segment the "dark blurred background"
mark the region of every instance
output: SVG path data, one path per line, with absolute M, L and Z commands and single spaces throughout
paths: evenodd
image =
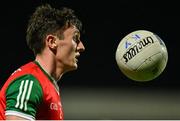
M 61 96 L 65 114 L 65 119 L 104 119 L 108 120 L 115 119 L 180 119 L 180 88 L 179 90 L 180 83 L 178 77 L 179 63 L 178 65 L 179 47 L 179 33 L 180 21 L 179 17 L 180 13 L 179 3 L 172 1 L 139 1 L 123 0 L 119 1 L 113 0 L 109 1 L 75 0 L 37 0 L 35 1 L 28 0 L 24 1 L 5 1 L 0 6 L 0 13 L 1 17 L 0 22 L 1 45 L 0 74 L 0 88 L 12 72 L 20 66 L 34 59 L 33 54 L 26 44 L 25 37 L 25 33 L 28 19 L 38 5 L 45 3 L 49 3 L 55 7 L 60 7 L 64 6 L 73 8 L 83 23 L 83 27 L 86 32 L 80 36 L 86 48 L 86 50 L 81 56 L 79 60 L 79 66 L 78 70 L 65 74 L 62 78 L 59 83 L 61 90 Z M 159 35 L 166 44 L 169 56 L 167 66 L 161 75 L 152 81 L 146 82 L 136 82 L 129 79 L 123 75 L 117 66 L 115 59 L 115 52 L 120 40 L 127 34 L 138 29 L 143 29 L 151 31 Z

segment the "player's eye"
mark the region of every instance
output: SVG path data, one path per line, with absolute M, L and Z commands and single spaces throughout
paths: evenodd
M 76 33 L 73 37 L 73 40 L 78 44 L 80 41 L 80 36 L 77 34 Z

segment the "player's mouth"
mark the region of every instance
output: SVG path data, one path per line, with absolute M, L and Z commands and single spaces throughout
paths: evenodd
M 76 54 L 75 57 L 75 61 L 77 64 L 78 61 L 78 57 L 79 59 L 80 54 Z
M 76 64 L 78 61 L 78 59 L 76 57 L 75 60 Z

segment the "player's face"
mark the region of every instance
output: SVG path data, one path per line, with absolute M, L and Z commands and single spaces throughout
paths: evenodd
M 83 44 L 80 39 L 80 34 L 79 30 L 75 27 L 71 27 L 67 29 L 66 29 L 63 34 L 64 36 L 63 40 L 59 40 L 58 43 L 57 51 L 56 56 L 59 63 L 60 61 L 60 66 L 64 66 L 63 67 L 65 70 L 66 71 L 74 70 L 77 69 L 78 65 L 77 64 L 79 55 L 80 57 L 80 52 L 82 52 L 86 49 L 85 48 Z

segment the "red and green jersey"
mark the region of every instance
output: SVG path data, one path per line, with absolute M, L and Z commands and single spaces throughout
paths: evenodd
M 35 61 L 36 62 L 31 62 L 27 64 L 26 64 L 13 73 L 6 82 L 2 88 L 0 92 L 0 120 L 5 120 L 5 115 L 14 115 L 23 117 L 27 119 L 34 120 L 32 119 L 41 120 L 63 120 L 63 114 L 60 97 L 59 92 L 54 83 L 55 83 L 53 79 L 43 70 L 39 64 Z

